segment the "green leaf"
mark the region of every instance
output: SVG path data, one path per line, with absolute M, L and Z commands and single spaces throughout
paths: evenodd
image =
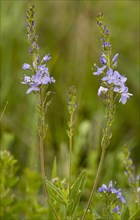
M 128 207 L 126 207 L 123 212 L 121 216 L 121 218 L 122 220 L 125 219 L 129 219 L 130 215 L 130 211 Z
M 95 219 L 101 219 L 102 218 L 95 209 L 92 208 L 92 218 Z
M 70 190 L 70 198 L 67 208 L 67 214 L 68 216 L 72 216 L 78 206 L 80 200 L 81 194 L 85 184 L 86 180 L 86 172 L 84 171 L 82 171 L 72 186 Z
M 136 220 L 140 219 L 140 209 L 138 210 L 134 213 L 127 219 L 131 220 Z
M 67 204 L 67 202 L 60 189 L 57 187 L 52 183 L 46 179 L 46 183 L 50 196 L 53 200 L 57 201 L 65 205 Z
M 56 178 L 57 176 L 57 170 L 56 157 L 54 159 L 52 171 L 52 179 Z

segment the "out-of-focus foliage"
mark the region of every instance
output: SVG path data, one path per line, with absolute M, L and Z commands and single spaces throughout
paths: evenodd
M 40 187 L 42 183 L 40 175 L 37 172 L 29 170 L 28 168 L 24 169 L 23 173 L 21 174 L 20 175 L 20 180 L 19 178 L 19 174 L 17 172 L 17 160 L 7 151 L 1 151 L 0 154 L 0 168 L 2 172 L 0 176 L 1 190 L 1 195 L 0 199 L 1 203 L 0 215 L 1 219 L 5 220 L 8 219 L 14 220 L 15 219 L 43 219 L 47 215 L 50 220 L 52 219 L 52 215 L 51 211 L 48 210 L 47 205 L 45 198 L 45 196 L 41 198 L 39 194 Z M 46 208 L 44 205 L 46 202 Z
M 1 197 L 0 195 L 1 205 L 2 205 L 0 214 L 2 219 L 12 217 L 14 217 L 15 209 L 14 211 L 16 200 L 15 194 L 13 192 L 15 187 L 18 180 L 18 179 L 16 176 L 17 167 L 16 165 L 17 161 L 11 156 L 9 152 L 5 151 L 1 151 L 0 154 L 0 167 L 1 173 L 0 177 L 1 189 Z
M 96 173 L 100 152 L 100 139 L 102 131 L 102 123 L 104 120 L 104 108 L 101 100 L 97 95 L 97 91 L 99 84 L 96 77 L 92 76 L 92 69 L 95 62 L 99 64 L 98 58 L 101 50 L 100 35 L 96 22 L 96 12 L 104 12 L 105 20 L 111 33 L 112 53 L 119 53 L 119 58 L 118 69 L 120 73 L 126 75 L 128 79 L 127 84 L 133 96 L 126 105 L 118 104 L 113 126 L 113 137 L 107 153 L 100 182 L 104 182 L 108 183 L 111 178 L 118 181 L 123 189 L 128 187 L 126 177 L 122 174 L 124 171 L 123 158 L 123 147 L 126 143 L 130 146 L 133 160 L 136 166 L 136 170 L 139 171 L 139 61 L 139 1 L 97 1 L 83 1 L 33 1 L 35 5 L 37 32 L 39 36 L 39 45 L 42 56 L 49 52 L 52 58 L 49 64 L 50 73 L 54 76 L 56 82 L 51 88 L 55 93 L 51 104 L 48 110 L 48 126 L 45 153 L 46 172 L 50 177 L 53 160 L 55 155 L 57 156 L 58 170 L 61 177 L 67 176 L 68 170 L 68 140 L 66 132 L 67 128 L 68 113 L 67 108 L 67 98 L 68 88 L 75 83 L 78 93 L 78 107 L 75 128 L 73 166 L 73 174 L 77 175 L 83 167 L 88 168 L 88 179 L 84 196 L 83 201 L 87 200 L 87 196 L 92 183 L 92 179 Z M 41 208 L 39 204 L 32 203 L 33 207 L 29 205 L 32 195 L 35 201 L 41 200 L 41 205 L 44 201 L 44 196 L 42 202 L 42 191 L 38 193 L 37 200 L 35 199 L 36 191 L 39 187 L 41 182 L 34 172 L 40 171 L 40 167 L 38 145 L 38 115 L 35 108 L 36 102 L 32 94 L 26 95 L 26 88 L 20 83 L 23 77 L 22 64 L 25 62 L 30 63 L 30 58 L 28 52 L 28 45 L 26 33 L 26 10 L 28 1 L 13 1 L 1 1 L 1 40 L 0 44 L 1 54 L 1 86 L 0 99 L 2 112 L 7 101 L 8 103 L 3 117 L 1 121 L 1 147 L 3 150 L 7 149 L 18 159 L 19 167 L 18 171 L 19 181 L 12 186 L 14 191 L 17 183 L 22 182 L 20 190 L 16 195 L 20 199 L 27 204 L 23 205 L 19 212 L 25 214 L 26 209 L 30 219 L 33 211 L 38 218 L 38 211 L 34 211 Z M 28 181 L 39 185 L 34 187 L 34 193 L 29 189 L 26 188 Z M 13 207 L 13 201 L 8 204 Z M 27 195 L 26 190 L 31 192 Z M 16 198 L 11 197 L 15 202 Z M 46 213 L 44 209 L 40 211 Z M 25 169 L 29 166 L 29 170 Z

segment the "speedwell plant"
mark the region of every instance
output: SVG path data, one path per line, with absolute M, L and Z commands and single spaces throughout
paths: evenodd
M 54 77 L 50 75 L 49 70 L 47 65 L 51 58 L 50 54 L 46 54 L 42 58 L 39 53 L 38 38 L 36 31 L 34 9 L 34 5 L 29 5 L 27 11 L 27 34 L 29 45 L 29 52 L 31 59 L 31 64 L 25 63 L 23 65 L 23 70 L 26 72 L 21 83 L 27 86 L 26 94 L 34 94 L 37 99 L 37 109 L 39 116 L 39 135 L 40 141 L 39 145 L 41 170 L 42 180 L 47 201 L 47 207 L 54 213 L 54 219 L 61 220 L 70 220 L 79 219 L 83 220 L 88 219 L 120 219 L 127 214 L 129 220 L 131 218 L 130 213 L 126 212 L 124 207 L 127 203 L 123 190 L 120 189 L 115 181 L 110 181 L 109 185 L 104 184 L 99 187 L 98 184 L 107 149 L 109 146 L 112 135 L 111 129 L 116 109 L 117 101 L 124 105 L 132 95 L 128 90 L 126 85 L 127 77 L 117 71 L 118 57 L 118 52 L 112 56 L 110 37 L 110 33 L 103 21 L 103 14 L 99 13 L 97 16 L 97 24 L 101 32 L 102 49 L 100 59 L 101 66 L 100 67 L 95 64 L 95 69 L 92 75 L 99 76 L 101 80 L 101 84 L 97 92 L 98 96 L 102 96 L 106 107 L 106 122 L 103 128 L 103 132 L 101 142 L 101 156 L 95 179 L 93 181 L 93 185 L 86 205 L 84 208 L 80 201 L 86 182 L 86 171 L 82 170 L 75 180 L 72 179 L 72 160 L 73 140 L 75 120 L 76 104 L 77 94 L 76 87 L 72 86 L 69 91 L 68 104 L 69 119 L 68 124 L 68 130 L 67 132 L 69 140 L 69 171 L 68 175 L 65 179 L 61 179 L 57 173 L 57 164 L 55 158 L 54 160 L 51 179 L 49 179 L 45 171 L 44 150 L 44 146 L 47 129 L 47 124 L 46 120 L 47 116 L 47 109 L 51 102 L 50 96 L 53 92 L 49 88 L 50 84 L 55 82 Z M 93 200 L 95 192 L 101 197 L 101 201 L 105 202 L 105 206 L 103 212 L 95 214 L 92 207 L 95 205 Z M 130 185 L 137 195 L 137 189 L 134 185 L 132 180 Z M 127 176 L 130 178 L 130 172 L 127 166 L 126 171 Z M 138 204 L 138 197 L 136 194 L 137 202 Z M 79 207 L 83 207 L 80 210 Z M 137 208 L 136 213 L 137 215 Z

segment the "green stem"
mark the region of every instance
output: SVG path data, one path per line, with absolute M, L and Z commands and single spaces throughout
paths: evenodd
M 7 101 L 2 112 L 0 118 L 0 122 L 2 119 L 4 114 L 8 104 L 8 101 Z
M 97 185 L 99 180 L 102 168 L 105 155 L 105 151 L 107 150 L 103 149 L 102 150 L 101 156 L 100 160 L 96 176 L 95 181 L 93 185 L 92 189 L 88 202 L 84 213 L 82 219 L 83 220 L 85 219 L 87 213 L 92 201 L 93 196 L 96 190 Z
M 59 220 L 59 218 L 55 209 L 51 201 L 48 190 L 47 185 L 45 183 L 45 177 L 46 179 L 45 170 L 44 155 L 44 145 L 45 129 L 45 116 L 44 112 L 43 97 L 42 93 L 40 93 L 40 146 L 39 148 L 40 152 L 41 168 L 41 172 L 43 183 L 45 193 L 47 198 L 48 198 L 48 202 L 52 209 L 55 216 L 57 220 Z
M 71 114 L 70 119 L 70 125 L 71 125 L 70 129 L 69 144 L 69 195 L 70 195 L 71 181 L 72 167 L 72 143 L 73 131 L 72 127 L 73 121 L 73 114 Z
M 97 187 L 101 173 L 102 168 L 105 155 L 106 150 L 109 145 L 111 137 L 112 136 L 111 129 L 113 118 L 115 111 L 113 99 L 113 93 L 111 89 L 108 94 L 107 114 L 106 117 L 107 118 L 106 127 L 105 127 L 103 136 L 101 142 L 102 151 L 100 160 L 96 176 L 92 189 L 87 205 L 84 213 L 82 219 L 83 220 L 85 219 L 86 215 L 90 205 L 91 205 L 92 199 Z

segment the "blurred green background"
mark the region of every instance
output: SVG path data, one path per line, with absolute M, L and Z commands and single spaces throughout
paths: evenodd
M 129 144 L 137 170 L 139 166 L 139 127 L 139 43 L 139 1 L 120 1 L 116 0 L 102 1 L 82 1 L 34 1 L 36 18 L 36 27 L 39 38 L 40 53 L 42 57 L 49 52 L 52 58 L 48 65 L 51 74 L 56 79 L 56 83 L 51 86 L 51 90 L 55 92 L 52 103 L 47 113 L 47 121 L 49 126 L 46 140 L 45 153 L 45 157 L 46 169 L 50 176 L 50 171 L 55 154 L 59 165 L 59 171 L 60 175 L 67 175 L 68 155 L 68 139 L 66 131 L 68 128 L 67 123 L 69 115 L 67 109 L 67 97 L 69 86 L 76 85 L 78 93 L 77 98 L 77 110 L 75 130 L 73 166 L 73 173 L 75 173 L 83 167 L 88 168 L 91 175 L 95 175 L 97 163 L 99 159 L 100 149 L 101 127 L 104 120 L 105 109 L 102 101 L 97 95 L 97 90 L 100 83 L 97 77 L 92 75 L 94 63 L 99 64 L 99 58 L 101 50 L 100 34 L 96 22 L 96 13 L 100 12 L 104 12 L 104 19 L 111 33 L 112 52 L 112 56 L 119 52 L 118 71 L 122 74 L 126 75 L 128 79 L 127 83 L 129 90 L 133 95 L 126 105 L 118 104 L 113 126 L 113 136 L 104 165 L 101 182 L 111 179 L 122 180 L 123 164 L 123 149 L 124 145 Z M 19 161 L 20 171 L 26 167 L 35 170 L 40 170 L 39 160 L 37 124 L 38 116 L 36 112 L 36 101 L 33 94 L 26 95 L 26 87 L 21 84 L 24 73 L 22 69 L 22 64 L 31 62 L 28 52 L 28 45 L 26 33 L 26 15 L 27 1 L 10 1 L 3 0 L 1 3 L 1 107 L 1 113 L 8 101 L 8 104 L 1 122 L 1 145 L 2 149 L 7 149 L 14 154 L 15 158 Z

